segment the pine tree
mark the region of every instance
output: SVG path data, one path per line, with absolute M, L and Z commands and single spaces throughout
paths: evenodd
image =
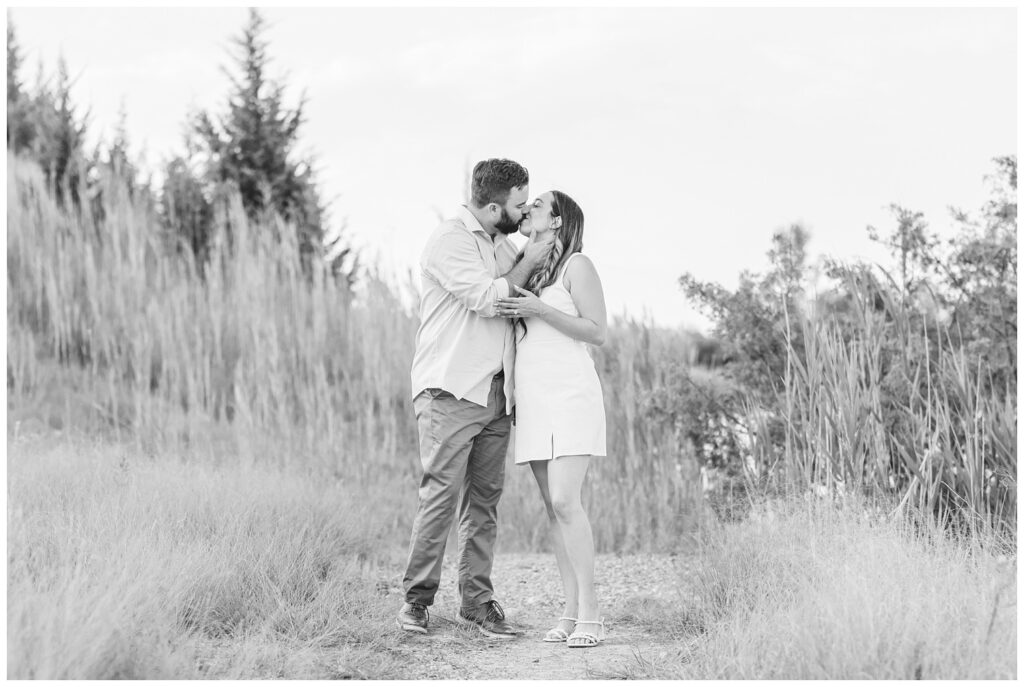
M 140 170 L 132 160 L 131 145 L 127 132 L 127 116 L 122 102 L 112 140 L 109 144 L 103 141 L 98 143 L 91 157 L 88 161 L 87 184 L 93 219 L 98 226 L 106 219 L 108 207 L 117 200 L 108 197 L 108 194 L 120 194 L 122 187 L 129 200 L 145 200 L 150 206 L 154 205 L 156 200 L 149 182 L 140 178 Z
M 114 172 L 122 177 L 127 183 L 129 191 L 134 193 L 137 181 L 138 170 L 131 160 L 130 143 L 127 131 L 127 116 L 123 102 L 119 111 L 118 121 L 115 127 L 112 143 L 107 147 L 106 153 L 107 163 Z
M 84 149 L 87 115 L 79 115 L 71 99 L 70 91 L 73 83 L 69 76 L 65 59 L 61 56 L 58 62 L 58 74 L 55 88 L 51 89 L 41 77 L 32 101 L 31 112 L 36 129 L 31 148 L 32 155 L 40 163 L 48 182 L 54 187 L 58 200 L 69 200 L 76 205 L 80 202 L 79 190 L 89 168 Z
M 180 249 L 187 249 L 194 257 L 198 270 L 202 273 L 209 255 L 213 214 L 212 205 L 205 195 L 203 183 L 199 174 L 195 170 L 191 152 L 183 156 L 177 156 L 165 165 L 161 199 L 161 212 L 164 222 Z
M 235 60 L 239 76 L 228 73 L 232 86 L 225 114 L 216 120 L 205 112 L 200 113 L 193 124 L 194 133 L 205 148 L 209 158 L 208 181 L 216 185 L 232 185 L 237 188 L 247 213 L 255 219 L 269 211 L 276 212 L 295 226 L 300 254 L 304 265 L 309 266 L 313 260 L 323 256 L 326 218 L 326 209 L 320 198 L 311 160 L 298 158 L 296 148 L 300 129 L 304 122 L 304 95 L 294 109 L 285 105 L 284 86 L 267 77 L 268 57 L 265 21 L 257 10 L 252 9 L 242 35 L 233 41 L 238 50 Z M 196 245 L 209 242 L 205 238 Z
M 18 76 L 18 72 L 21 65 L 21 61 L 20 50 L 16 41 L 14 26 L 8 11 L 7 40 L 7 103 L 16 102 L 19 98 L 21 86 Z
M 31 114 L 31 101 L 23 89 L 19 74 L 23 62 L 20 47 L 17 43 L 14 25 L 8 12 L 7 41 L 7 147 L 17 153 L 28 150 L 32 147 L 35 131 Z

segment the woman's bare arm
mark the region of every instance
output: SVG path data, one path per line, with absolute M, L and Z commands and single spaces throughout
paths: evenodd
M 586 255 L 581 254 L 571 260 L 564 277 L 565 284 L 579 313 L 578 317 L 564 313 L 555 308 L 548 306 L 541 309 L 537 316 L 550 325 L 570 337 L 597 346 L 603 345 L 607 331 L 607 317 L 602 285 L 594 265 Z

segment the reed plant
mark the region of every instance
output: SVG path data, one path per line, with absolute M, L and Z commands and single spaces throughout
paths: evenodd
M 778 416 L 784 428 L 783 446 L 757 440 L 769 431 L 755 433 L 756 479 L 799 490 L 818 489 L 831 494 L 853 492 L 888 497 L 901 510 L 932 514 L 939 522 L 959 528 L 995 530 L 1012 537 L 1016 529 L 1016 389 L 992 384 L 993 371 L 984 359 L 971 355 L 967 346 L 955 343 L 945 330 L 882 292 L 883 308 L 870 305 L 861 284 L 853 283 L 850 290 L 858 296 L 854 323 L 798 312 L 789 327 L 799 329 L 800 353 L 794 349 L 792 334 L 787 335 L 787 365 Z
M 292 228 L 273 215 L 250 219 L 230 192 L 219 199 L 210 262 L 201 267 L 168 235 L 147 195 L 131 192 L 116 172 L 100 176 L 102 210 L 61 206 L 35 163 L 8 155 L 8 386 L 15 422 L 56 393 L 63 410 L 49 425 L 76 425 L 156 452 L 179 446 L 187 455 L 273 465 L 330 476 L 361 486 L 398 510 L 388 516 L 405 527 L 412 524 L 407 502 L 420 477 L 409 377 L 417 321 L 414 283 L 397 285 L 367 270 L 355 291 L 332 276 L 326 263 L 303 269 Z M 785 481 L 792 487 L 875 491 L 949 518 L 1012 529 L 1016 516 L 1016 389 L 994 389 L 984 362 L 915 324 L 911 310 L 893 302 L 878 314 L 865 284 L 851 284 L 854 320 L 843 323 L 798 311 L 789 326 L 787 364 L 775 407 L 746 406 L 750 454 L 720 457 L 745 471 L 752 485 Z M 606 345 L 593 351 L 606 402 L 609 457 L 593 461 L 584 497 L 595 516 L 594 531 L 599 551 L 663 550 L 684 545 L 705 513 L 701 468 L 707 468 L 679 417 L 691 411 L 681 386 L 695 343 L 694 335 L 621 316 L 613 321 Z M 541 547 L 548 526 L 529 470 L 510 466 L 502 508 L 502 540 L 512 549 Z M 666 397 L 680 407 L 667 414 L 652 400 Z
M 176 446 L 191 456 L 206 455 L 211 460 L 252 462 L 327 475 L 365 488 L 399 511 L 385 516 L 409 527 L 414 512 L 405 504 L 415 493 L 420 470 L 409 377 L 418 318 L 400 289 L 415 293 L 415 284 L 396 285 L 368 269 L 354 291 L 332 278 L 326 264 L 302 270 L 292 229 L 275 217 L 247 218 L 238 198 L 227 193 L 217 204 L 217 234 L 202 270 L 162 227 L 151 203 L 141 194 L 132 195 L 116 173 L 101 177 L 102 213 L 59 205 L 35 163 L 8 155 L 8 385 L 17 423 L 55 395 L 61 408 L 50 411 L 52 426 L 73 426 L 161 454 Z M 594 353 L 604 389 L 609 429 L 609 458 L 594 460 L 586 497 L 602 515 L 594 527 L 601 550 L 642 550 L 673 545 L 691 529 L 700 506 L 692 458 L 680 451 L 672 426 L 643 412 L 645 398 L 665 379 L 666 362 L 688 358 L 689 335 L 618 317 L 605 346 Z M 503 539 L 510 548 L 540 547 L 546 532 L 544 511 L 529 470 L 510 468 L 502 507 Z
M 217 202 L 217 238 L 203 267 L 165 231 L 150 201 L 114 175 L 101 177 L 102 212 L 59 204 L 35 163 L 8 156 L 8 677 L 32 678 L 331 677 L 399 677 L 385 647 L 395 603 L 377 595 L 375 566 L 398 569 L 414 514 L 420 467 L 408 377 L 418 319 L 397 286 L 368 270 L 353 292 L 324 265 L 302 268 L 292 228 L 273 216 L 250 218 L 230 193 Z M 671 618 L 681 633 L 700 630 L 678 661 L 644 667 L 651 677 L 1003 677 L 1011 675 L 1016 626 L 1005 605 L 1016 600 L 997 556 L 1015 560 L 1016 389 L 997 387 L 982 360 L 912 322 L 909 310 L 867 308 L 866 301 L 851 324 L 805 314 L 790 323 L 788 364 L 775 407 L 746 404 L 750 456 L 728 456 L 749 478 L 753 517 L 720 527 L 708 518 L 699 457 L 680 419 L 683 377 L 699 377 L 724 398 L 737 391 L 711 371 L 687 373 L 695 337 L 624 317 L 614 319 L 605 346 L 592 351 L 605 395 L 609 457 L 594 459 L 584 491 L 598 550 L 671 552 L 702 545 L 698 599 Z M 544 548 L 548 525 L 530 470 L 508 463 L 505 493 L 499 505 L 499 552 Z M 778 510 L 755 497 L 760 489 L 800 496 Z M 847 507 L 860 493 L 878 497 L 871 509 Z M 939 531 L 922 513 L 959 526 Z M 804 496 L 821 493 L 827 506 L 809 505 Z

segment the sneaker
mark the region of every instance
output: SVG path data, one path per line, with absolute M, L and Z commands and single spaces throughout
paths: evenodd
M 429 617 L 429 613 L 426 605 L 418 603 L 405 603 L 400 612 L 397 618 L 397 623 L 400 628 L 404 630 L 426 634 Z
M 478 606 L 474 609 L 461 608 L 459 612 L 459 619 L 465 623 L 472 623 L 486 636 L 494 638 L 513 638 L 520 633 L 506 622 L 504 611 L 498 602 L 493 599 Z

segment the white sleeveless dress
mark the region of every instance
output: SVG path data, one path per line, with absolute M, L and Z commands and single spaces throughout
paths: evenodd
M 595 366 L 584 342 L 573 339 L 536 317 L 525 318 L 528 333 L 518 342 L 514 367 L 516 410 L 514 449 L 515 464 L 521 464 L 536 460 L 550 460 L 559 456 L 574 455 L 606 456 L 606 423 L 602 390 Z M 567 266 L 579 253 L 573 253 L 566 262 L 552 285 L 543 289 L 538 296 L 544 302 L 570 315 L 580 315 L 563 281 Z

